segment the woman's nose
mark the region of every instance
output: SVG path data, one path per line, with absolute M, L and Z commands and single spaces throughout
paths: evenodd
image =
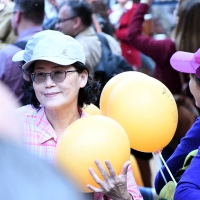
M 55 83 L 52 79 L 50 75 L 51 74 L 46 74 L 45 86 L 47 87 L 51 87 L 55 85 Z

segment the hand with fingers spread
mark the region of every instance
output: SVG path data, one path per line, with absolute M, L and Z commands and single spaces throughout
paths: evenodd
M 104 179 L 105 180 L 101 180 L 97 175 L 92 168 L 89 168 L 90 173 L 96 182 L 100 187 L 101 188 L 96 188 L 90 185 L 87 185 L 88 188 L 94 192 L 102 193 L 108 197 L 114 200 L 131 200 L 132 198 L 132 196 L 128 193 L 127 186 L 127 171 L 129 164 L 130 166 L 130 161 L 125 162 L 122 168 L 122 170 L 120 174 L 118 175 L 116 174 L 114 169 L 109 161 L 106 161 L 105 163 L 108 169 L 109 173 L 109 175 L 102 165 L 99 160 L 95 160 L 95 162 Z

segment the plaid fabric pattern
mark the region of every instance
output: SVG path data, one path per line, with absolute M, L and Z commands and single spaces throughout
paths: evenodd
M 24 135 L 24 140 L 25 144 L 30 151 L 45 160 L 51 163 L 52 164 L 54 164 L 55 158 L 55 151 L 58 138 L 56 134 L 51 125 L 47 119 L 45 112 L 43 107 L 38 111 L 34 109 L 31 105 L 27 105 L 17 109 L 17 116 L 19 117 L 22 124 Z M 135 182 L 131 167 L 132 166 L 129 166 L 127 174 L 127 187 L 129 192 L 132 196 L 134 200 L 141 200 L 143 199 Z M 104 195 L 100 193 L 95 193 L 94 196 L 94 200 L 104 200 Z M 86 115 L 83 111 L 81 117 L 87 116 Z M 110 200 L 112 199 L 108 198 L 106 198 Z

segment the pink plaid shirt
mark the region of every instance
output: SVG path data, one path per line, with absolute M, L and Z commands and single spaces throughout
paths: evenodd
M 58 138 L 54 130 L 51 125 L 47 119 L 45 112 L 43 107 L 38 111 L 34 109 L 31 105 L 28 105 L 17 109 L 17 114 L 20 119 L 22 123 L 24 134 L 25 143 L 29 150 L 43 159 L 53 164 L 54 164 L 56 147 L 58 140 Z M 128 168 L 127 177 L 127 187 L 129 192 L 132 196 L 134 200 L 141 200 L 143 199 L 135 182 L 131 167 Z M 102 200 L 104 199 L 104 195 L 100 193 L 95 193 L 94 196 L 94 200 Z M 87 116 L 86 115 L 83 111 L 81 117 Z

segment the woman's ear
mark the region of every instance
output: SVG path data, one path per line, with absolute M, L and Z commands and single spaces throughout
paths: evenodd
M 88 80 L 88 76 L 89 76 L 87 71 L 85 70 L 79 75 L 80 83 L 80 88 L 86 87 L 84 86 L 86 85 Z

